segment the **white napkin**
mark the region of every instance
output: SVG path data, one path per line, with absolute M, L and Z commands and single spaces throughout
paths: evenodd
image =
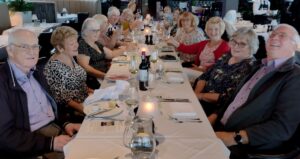
M 170 104 L 171 113 L 170 115 L 175 118 L 196 118 L 197 114 L 194 109 L 192 105 L 189 103 L 175 103 L 177 102 Z
M 181 73 L 169 72 L 167 73 L 166 74 L 166 79 L 168 83 L 183 83 L 184 81 L 184 79 Z
M 84 102 L 84 105 L 88 105 L 97 101 L 102 100 L 107 100 L 114 99 L 114 100 L 118 99 L 120 94 L 124 92 L 125 90 L 129 88 L 129 81 L 117 80 L 115 85 L 102 89 L 101 88 L 94 91 L 94 93 L 87 98 Z

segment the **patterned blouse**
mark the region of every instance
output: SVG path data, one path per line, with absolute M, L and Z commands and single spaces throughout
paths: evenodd
M 86 43 L 84 39 L 80 39 L 79 41 L 79 45 L 78 50 L 79 54 L 83 54 L 88 56 L 90 57 L 89 64 L 91 66 L 98 70 L 102 71 L 103 72 L 107 72 L 108 68 L 106 61 L 106 56 L 104 52 L 103 46 L 98 42 L 95 42 L 98 47 L 99 48 L 101 52 L 100 53 L 96 50 Z
M 210 46 L 206 45 L 205 46 L 199 57 L 200 62 L 200 66 L 204 66 L 208 68 L 211 66 L 215 64 L 215 58 L 214 51 L 218 48 L 221 43 L 220 44 L 213 47 L 208 47 Z
M 44 70 L 44 74 L 46 78 L 48 84 L 50 88 L 50 91 L 57 103 L 66 105 L 70 100 L 74 100 L 75 101 L 81 103 L 87 98 L 88 94 L 87 95 L 86 76 L 87 76 L 85 70 L 79 65 L 74 61 L 73 62 L 73 63 L 75 67 L 71 68 L 60 61 L 58 60 L 52 60 L 50 59 L 46 65 Z
M 229 59 L 232 57 L 230 53 L 226 54 L 224 54 L 216 63 L 215 65 L 206 72 L 201 75 L 197 80 L 205 80 L 206 84 L 203 90 L 204 93 L 220 93 L 220 96 L 218 100 L 217 105 L 228 101 L 234 93 L 239 84 L 242 80 L 245 77 L 250 73 L 253 67 L 256 63 L 255 62 L 255 58 L 246 59 L 238 63 L 230 65 L 228 63 Z
M 198 29 L 198 28 L 193 31 L 189 33 L 184 32 L 184 30 L 182 28 L 178 28 L 177 31 L 175 38 L 175 40 L 182 44 L 189 45 L 200 42 L 201 41 L 206 39 L 204 35 L 204 32 L 200 29 Z M 179 52 L 179 53 L 181 60 L 185 61 L 186 62 L 193 62 L 195 59 L 196 54 L 186 54 Z

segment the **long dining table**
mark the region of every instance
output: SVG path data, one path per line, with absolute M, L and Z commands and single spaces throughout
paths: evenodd
M 155 88 L 151 92 L 147 91 L 139 91 L 140 96 L 150 94 L 151 96 L 176 99 L 177 98 L 184 99 L 188 99 L 189 102 L 159 102 L 160 115 L 154 117 L 155 129 L 155 136 L 159 143 L 157 147 L 156 146 L 155 158 L 160 159 L 201 159 L 228 159 L 230 152 L 220 139 L 217 138 L 199 102 L 195 95 L 187 77 L 182 71 L 183 69 L 179 60 L 175 60 L 173 61 L 163 61 L 163 63 L 165 70 L 175 70 L 184 79 L 183 82 L 168 82 L 164 79 L 156 81 Z M 88 118 L 86 117 L 83 122 L 81 127 L 75 138 L 64 147 L 64 152 L 66 159 L 120 159 L 132 158 L 131 150 L 123 145 L 123 133 L 126 125 L 124 121 L 114 121 L 114 124 L 109 126 L 102 126 L 101 122 L 102 122 L 108 119 L 100 119 Z M 196 112 L 197 116 L 203 122 L 186 122 L 180 123 L 169 118 L 172 111 L 172 106 L 176 104 L 177 105 L 182 105 L 183 109 L 187 105 L 192 106 L 194 112 Z M 117 75 L 115 74 L 130 75 L 128 68 L 129 63 L 123 62 L 115 62 L 113 61 L 109 70 L 105 76 Z M 126 105 L 121 102 L 118 104 L 124 111 L 116 118 L 121 118 L 126 119 L 127 113 Z M 105 79 L 102 83 L 101 89 L 115 84 L 110 81 Z M 169 52 L 167 53 L 159 52 L 159 55 L 170 54 L 176 56 L 176 52 Z

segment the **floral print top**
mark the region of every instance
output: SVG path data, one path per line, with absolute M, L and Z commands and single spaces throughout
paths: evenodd
M 238 63 L 230 65 L 228 63 L 229 59 L 232 57 L 230 53 L 226 54 L 224 54 L 216 63 L 215 65 L 206 72 L 201 75 L 197 80 L 205 80 L 206 84 L 203 90 L 204 93 L 219 93 L 220 95 L 217 104 L 218 105 L 222 103 L 226 102 L 231 99 L 232 96 L 236 90 L 238 86 L 243 79 L 245 77 L 251 72 L 256 63 L 254 57 L 249 59 L 246 59 Z

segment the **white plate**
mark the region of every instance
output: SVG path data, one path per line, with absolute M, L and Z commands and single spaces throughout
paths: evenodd
M 113 57 L 112 62 L 121 63 L 128 63 L 129 62 L 129 58 L 126 56 L 119 56 L 114 58 Z

